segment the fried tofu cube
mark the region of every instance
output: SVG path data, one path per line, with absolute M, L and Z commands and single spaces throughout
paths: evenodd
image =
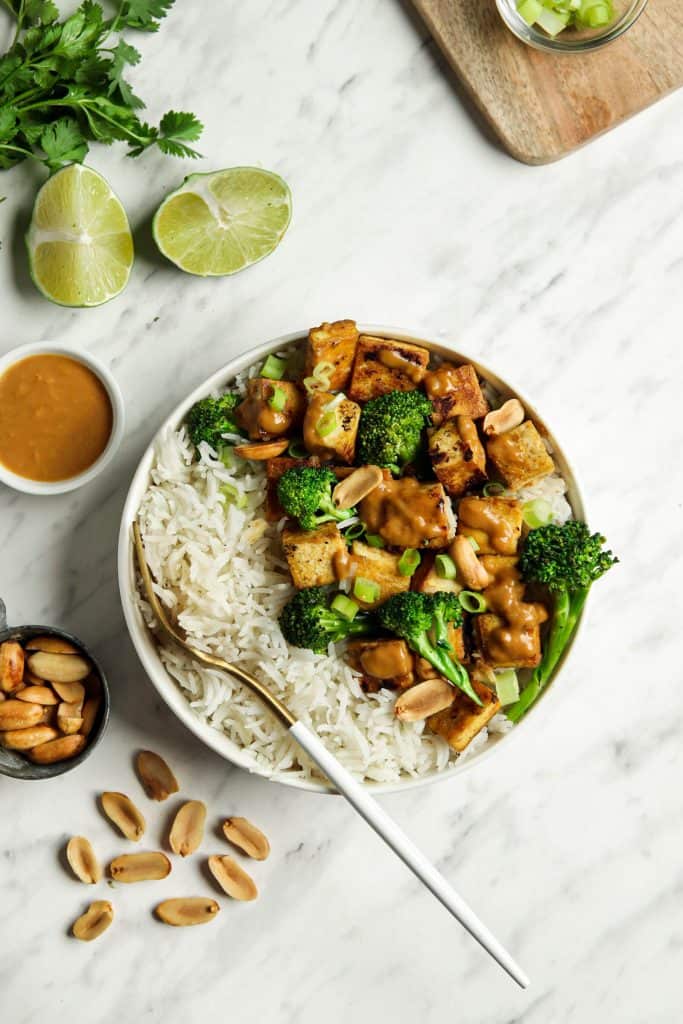
M 489 440 L 486 447 L 489 460 L 510 489 L 517 491 L 533 484 L 554 471 L 554 463 L 544 444 L 541 436 L 533 422 L 528 419 L 517 427 Z
M 277 486 L 280 478 L 288 469 L 303 467 L 309 467 L 316 468 L 320 466 L 320 459 L 316 456 L 311 456 L 307 458 L 295 458 L 283 456 L 267 460 L 266 467 L 267 484 L 266 493 L 265 517 L 268 522 L 275 522 L 282 518 L 285 514 L 280 505 L 277 492 Z
M 463 751 L 472 740 L 500 709 L 501 705 L 494 692 L 482 684 L 473 681 L 472 685 L 475 692 L 482 702 L 483 706 L 479 707 L 465 694 L 459 691 L 453 704 L 448 708 L 428 718 L 427 723 L 431 730 L 442 737 L 452 749 L 459 753 Z
M 394 595 L 406 591 L 410 588 L 410 577 L 402 575 L 397 568 L 401 556 L 379 548 L 374 548 L 359 541 L 354 541 L 352 545 L 352 565 L 355 578 L 361 578 L 373 581 L 379 586 L 379 594 L 376 600 L 372 602 L 360 602 L 364 608 L 375 607 Z
M 362 335 L 359 339 L 354 362 L 349 391 L 349 396 L 356 401 L 364 402 L 396 390 L 403 391 L 415 390 L 424 377 L 429 362 L 430 354 L 427 349 L 407 342 Z
M 480 497 L 468 496 L 462 498 L 458 506 L 458 516 L 457 533 L 473 539 L 477 542 L 479 554 L 502 554 L 511 555 L 517 552 L 522 527 L 523 517 L 521 503 L 513 498 L 493 496 L 489 497 Z
M 450 502 L 441 483 L 421 483 L 414 478 L 406 477 L 396 480 L 387 478 L 362 500 L 359 507 L 359 514 L 369 533 L 379 533 L 388 545 L 398 548 L 444 548 L 455 535 L 455 519 Z
M 436 426 L 459 415 L 464 415 L 476 419 L 483 417 L 489 412 L 489 404 L 483 394 L 475 368 L 470 364 L 456 366 L 445 362 L 434 370 L 427 372 L 424 381 L 426 393 L 433 406 L 432 422 Z
M 346 389 L 351 375 L 359 335 L 355 322 L 351 320 L 341 320 L 333 323 L 325 322 L 309 331 L 306 352 L 305 372 L 307 376 L 312 375 L 315 367 L 322 363 L 332 364 L 333 369 L 329 377 L 329 390 L 334 391 L 342 391 Z
M 251 440 L 267 440 L 284 435 L 301 422 L 306 406 L 304 395 L 295 383 L 281 380 L 275 381 L 264 378 L 254 378 L 248 381 L 246 398 L 235 408 L 235 418 L 240 427 L 246 431 Z M 282 409 L 275 410 L 270 404 L 276 389 L 280 395 L 284 395 L 284 403 Z
M 299 589 L 336 583 L 338 576 L 337 569 L 347 558 L 346 544 L 335 523 L 326 523 L 314 530 L 309 531 L 286 527 L 282 534 L 283 548 L 294 586 Z
M 438 576 L 435 566 L 434 558 L 429 553 L 425 553 L 422 558 L 421 564 L 413 575 L 412 580 L 412 589 L 419 592 L 428 593 L 448 592 L 458 594 L 462 588 L 461 584 L 455 579 L 446 579 Z
M 429 452 L 435 474 L 451 496 L 457 497 L 486 481 L 486 455 L 478 434 L 474 421 L 471 417 L 459 416 L 448 421 L 432 433 L 429 439 Z
M 355 458 L 356 439 L 362 408 L 348 398 L 343 398 L 335 407 L 333 411 L 328 412 L 325 407 L 336 398 L 329 392 L 318 392 L 312 396 L 305 414 L 303 428 L 304 444 L 308 451 L 324 460 L 336 459 L 351 465 Z M 322 434 L 318 430 L 321 420 L 328 415 L 335 416 L 337 425 L 328 433 L 324 429 Z
M 475 643 L 485 663 L 494 668 L 535 668 L 541 660 L 541 648 L 540 629 L 538 623 L 531 623 L 520 629 L 515 628 L 513 641 L 512 631 L 505 619 L 498 615 L 488 612 L 473 617 Z
M 389 681 L 404 688 L 406 684 L 405 677 L 413 675 L 413 656 L 405 641 L 401 639 L 390 639 L 386 640 L 352 640 L 347 646 L 347 659 L 352 666 L 365 675 L 383 682 Z

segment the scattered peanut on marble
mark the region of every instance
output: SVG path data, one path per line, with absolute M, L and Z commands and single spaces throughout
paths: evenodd
M 72 870 L 78 879 L 85 884 L 95 884 L 102 879 L 102 868 L 88 839 L 82 836 L 75 836 L 70 839 L 66 849 L 67 860 Z
M 112 904 L 108 901 L 96 901 L 91 903 L 86 912 L 75 921 L 72 927 L 72 933 L 79 940 L 88 942 L 95 939 L 108 929 L 114 919 L 114 912 Z
M 100 800 L 103 811 L 108 818 L 119 830 L 126 839 L 136 842 L 141 839 L 145 831 L 146 825 L 145 818 L 129 797 L 123 793 L 109 791 L 102 793 Z
M 218 903 L 214 899 L 191 897 L 189 898 L 177 898 L 165 900 L 156 907 L 156 914 L 160 920 L 167 924 L 178 927 L 204 924 L 214 919 L 220 910 Z
M 270 846 L 267 838 L 260 830 L 247 819 L 242 817 L 230 817 L 223 823 L 223 831 L 226 838 L 250 857 L 257 860 L 265 860 L 270 852 Z
M 179 786 L 175 776 L 163 758 L 151 751 L 144 750 L 139 752 L 136 762 L 138 773 L 143 786 L 149 798 L 158 801 L 164 801 L 171 795 L 179 791 Z
M 169 844 L 173 852 L 185 857 L 195 852 L 199 847 L 203 838 L 206 815 L 206 805 L 200 801 L 194 800 L 186 803 L 180 808 L 175 817 L 169 836 Z

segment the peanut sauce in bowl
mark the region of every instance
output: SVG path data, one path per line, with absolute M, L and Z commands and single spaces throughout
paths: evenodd
M 54 494 L 75 489 L 93 478 L 113 456 L 123 432 L 123 403 L 118 387 L 107 369 L 91 356 L 56 344 L 42 343 L 16 349 L 0 359 L 0 481 L 20 490 L 40 494 Z

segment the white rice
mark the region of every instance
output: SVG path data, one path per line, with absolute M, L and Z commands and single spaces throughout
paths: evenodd
M 292 712 L 315 730 L 329 749 L 359 778 L 375 782 L 394 782 L 403 777 L 418 777 L 442 770 L 457 757 L 444 741 L 419 723 L 400 723 L 393 714 L 394 693 L 385 689 L 370 695 L 361 690 L 359 677 L 331 647 L 326 656 L 287 646 L 276 621 L 283 605 L 294 592 L 279 544 L 280 525 L 264 521 L 265 471 L 260 465 L 235 459 L 233 467 L 225 467 L 208 445 L 202 445 L 198 460 L 184 428 L 167 433 L 159 439 L 149 487 L 139 509 L 139 522 L 157 594 L 195 646 L 233 662 L 264 679 Z M 319 773 L 255 696 L 220 671 L 199 666 L 175 647 L 159 643 L 160 658 L 197 715 L 253 755 L 255 766 L 271 774 L 284 772 L 306 778 L 320 778 Z M 562 522 L 571 515 L 562 478 L 555 474 L 521 493 L 524 500 L 541 497 L 551 502 L 556 521 Z M 488 743 L 488 736 L 512 728 L 506 717 L 499 713 L 459 757 L 470 757 Z M 245 504 L 242 509 L 227 501 L 220 487 L 227 482 L 237 489 Z M 154 625 L 150 609 L 140 597 L 140 603 L 149 625 Z

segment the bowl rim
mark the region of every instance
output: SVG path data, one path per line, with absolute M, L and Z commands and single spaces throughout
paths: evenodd
M 261 359 L 297 341 L 304 341 L 308 333 L 306 329 L 289 333 L 252 347 L 221 366 L 175 406 L 155 432 L 144 452 L 133 475 L 123 507 L 118 538 L 117 567 L 120 596 L 125 622 L 136 653 L 148 677 L 169 708 L 198 739 L 229 762 L 269 781 L 310 792 L 334 794 L 335 790 L 327 784 L 271 771 L 258 764 L 248 752 L 194 713 L 186 697 L 165 669 L 135 600 L 135 574 L 131 528 L 147 485 L 157 441 L 165 431 L 178 425 L 191 405 L 214 389 L 226 386 L 235 375 Z M 361 323 L 357 325 L 360 333 L 420 344 L 439 356 L 469 363 L 504 396 L 519 398 L 531 418 L 542 427 L 553 446 L 553 455 L 566 482 L 574 516 L 585 519 L 582 488 L 561 444 L 531 403 L 512 381 L 501 379 L 486 366 L 453 346 L 424 338 L 420 332 L 383 325 Z M 558 695 L 557 680 L 568 660 L 585 622 L 587 601 L 576 629 L 556 669 L 551 683 L 524 718 L 506 733 L 494 735 L 482 750 L 443 769 L 415 778 L 410 777 L 394 782 L 363 782 L 367 788 L 376 794 L 401 792 L 453 778 L 487 759 L 506 741 L 506 747 L 514 735 L 529 730 L 529 722 L 539 722 L 543 713 L 547 713 L 549 694 Z
M 496 0 L 496 5 L 501 18 L 506 26 L 518 40 L 539 51 L 560 54 L 585 54 L 596 50 L 618 39 L 635 25 L 648 6 L 648 0 L 634 0 L 632 8 L 609 26 L 602 33 L 574 40 L 562 39 L 562 33 L 555 37 L 548 36 L 525 22 L 517 12 L 513 0 Z
M 33 355 L 50 354 L 67 356 L 84 365 L 96 375 L 106 389 L 112 407 L 112 429 L 107 445 L 96 461 L 80 474 L 60 481 L 38 481 L 16 474 L 0 463 L 0 482 L 15 490 L 34 495 L 55 495 L 70 492 L 90 482 L 103 471 L 113 459 L 121 443 L 125 427 L 125 407 L 121 390 L 115 378 L 107 366 L 91 353 L 76 345 L 46 339 L 38 342 L 28 343 L 12 348 L 0 357 L 0 378 L 13 365 Z

